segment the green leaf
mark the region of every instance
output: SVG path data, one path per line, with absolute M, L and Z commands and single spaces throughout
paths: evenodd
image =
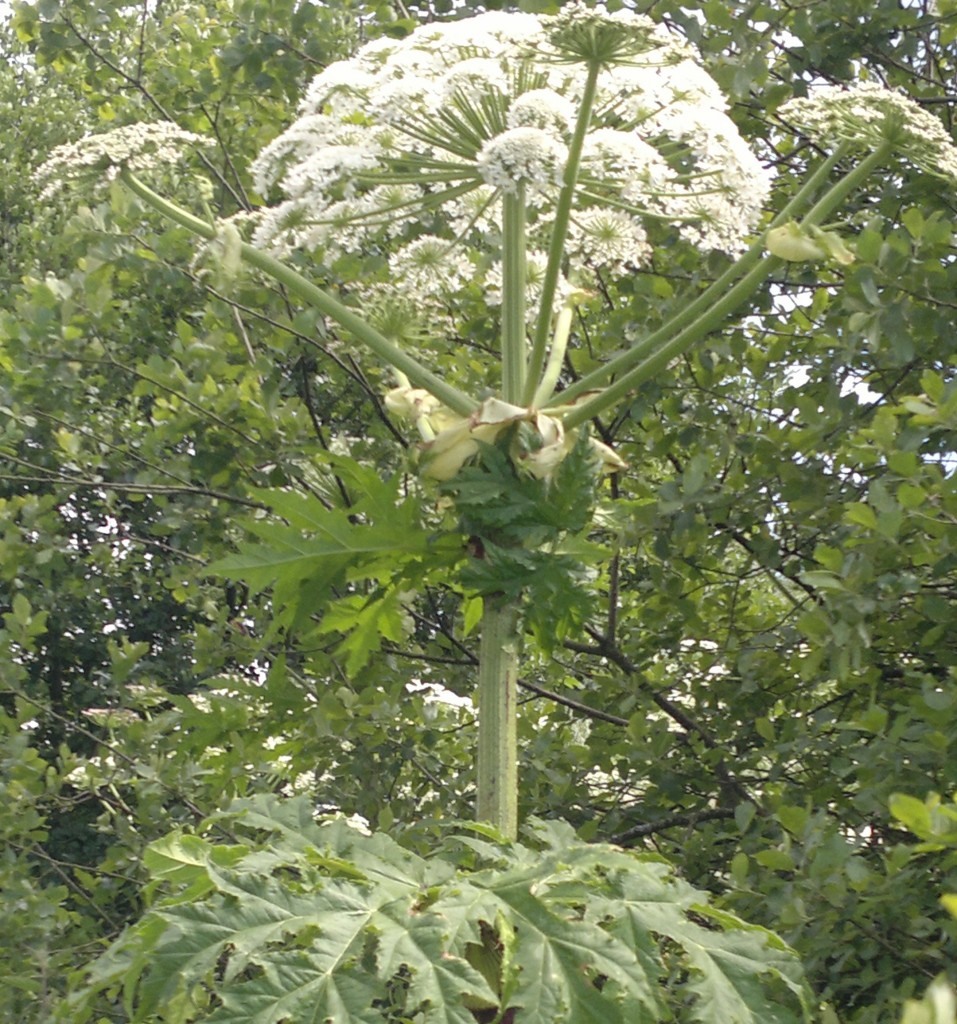
M 888 803 L 890 813 L 907 828 L 921 838 L 930 838 L 933 833 L 931 812 L 933 804 L 925 802 L 906 794 L 896 793 L 890 796 Z
M 845 511 L 845 518 L 848 522 L 865 527 L 867 529 L 873 530 L 877 528 L 877 517 L 873 509 L 865 503 L 855 503 L 847 507 Z
M 759 850 L 754 856 L 754 859 L 763 866 L 767 867 L 773 870 L 786 871 L 791 871 L 794 867 L 794 862 L 791 856 L 783 850 L 773 849 Z
M 249 850 L 244 846 L 214 847 L 199 837 L 174 833 L 148 846 L 143 855 L 144 865 L 154 880 L 148 891 L 154 891 L 159 881 L 183 887 L 184 891 L 174 899 L 181 902 L 191 902 L 203 896 L 215 887 L 208 870 L 213 857 L 223 866 L 239 861 Z
M 32 611 L 30 603 L 23 594 L 19 592 L 13 595 L 12 604 L 12 610 L 15 621 L 20 625 L 25 627 L 30 624 L 32 617 Z
M 258 491 L 260 499 L 272 506 L 290 525 L 255 518 L 246 524 L 247 530 L 263 539 L 263 544 L 241 544 L 239 553 L 217 560 L 206 568 L 209 573 L 242 580 L 257 592 L 272 586 L 276 613 L 272 630 L 284 627 L 295 630 L 307 623 L 334 585 L 371 579 L 389 582 L 412 578 L 420 584 L 430 567 L 452 565 L 461 558 L 461 542 L 454 536 L 432 534 L 421 527 L 418 502 L 410 500 L 397 503 L 394 486 L 380 483 L 370 502 L 382 516 L 383 522 L 356 522 L 362 502 L 348 511 L 328 508 L 316 498 L 283 491 Z M 348 657 L 350 674 L 359 670 L 379 648 L 383 637 L 396 640 L 402 637 L 402 617 L 396 592 L 391 591 L 365 602 L 355 597 L 352 608 L 361 618 L 346 625 L 347 604 L 329 612 L 329 620 L 320 627 L 324 632 L 334 628 L 350 634 L 340 651 Z M 373 643 L 363 643 L 366 628 Z
M 846 589 L 844 582 L 832 572 L 821 570 L 812 570 L 801 573 L 801 578 L 807 585 L 819 590 L 842 591 Z
M 483 598 L 476 596 L 467 599 L 463 603 L 463 623 L 462 630 L 463 636 L 469 636 L 480 622 L 482 618 L 484 607 L 484 603 Z
M 151 860 L 166 885 L 191 887 L 188 902 L 177 891 L 119 939 L 93 973 L 92 989 L 124 983 L 135 1021 L 147 1021 L 160 1014 L 172 1024 L 204 1019 L 217 1024 L 274 1024 L 292 1020 L 323 1024 L 371 1024 L 386 1019 L 415 1019 L 427 1024 L 475 1024 L 469 1005 L 517 1009 L 524 1024 L 657 1024 L 683 1004 L 694 1020 L 748 1024 L 795 1021 L 804 997 L 795 959 L 781 941 L 709 906 L 703 894 L 675 879 L 660 858 L 581 843 L 564 823 L 536 823 L 534 847 L 461 836 L 425 861 L 381 835 L 365 836 L 338 822 L 316 825 L 308 801 L 261 798 L 240 803 L 228 813 L 229 828 L 245 840 L 228 853 L 194 837 L 174 836 L 154 846 Z M 482 974 L 468 960 L 478 945 L 490 952 Z M 456 868 L 464 852 L 479 863 Z M 192 882 L 204 872 L 210 884 L 202 890 Z M 216 815 L 209 827 L 221 828 L 225 815 Z
M 795 806 L 783 805 L 774 813 L 785 829 L 794 835 L 799 836 L 804 830 L 808 823 L 809 813 L 807 809 Z
M 347 970 L 337 971 L 317 961 L 315 956 L 296 950 L 288 950 L 265 956 L 262 962 L 263 976 L 241 986 L 222 991 L 222 1007 L 209 1018 L 210 1024 L 274 1024 L 278 1021 L 294 1020 L 303 1024 L 324 1024 L 328 1021 L 341 1021 L 350 1024 L 382 1024 L 383 1016 L 377 1002 L 385 1002 L 381 988 L 359 973 L 353 973 Z
M 367 664 L 385 639 L 396 643 L 402 641 L 406 632 L 406 614 L 402 607 L 400 591 L 393 589 L 385 593 L 365 598 L 358 595 L 338 601 L 327 607 L 317 628 L 317 633 L 343 632 L 346 636 L 336 649 L 336 654 L 346 656 L 346 671 L 353 676 Z

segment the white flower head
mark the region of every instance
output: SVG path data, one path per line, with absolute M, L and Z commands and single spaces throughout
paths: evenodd
M 448 220 L 449 226 L 455 237 L 476 236 L 487 244 L 495 244 L 500 235 L 501 213 L 501 200 L 498 191 L 484 184 L 447 203 L 443 211 Z
M 254 188 L 263 196 L 267 193 L 271 183 L 281 178 L 286 167 L 308 158 L 310 154 L 331 143 L 340 129 L 340 121 L 323 114 L 310 114 L 300 118 L 285 132 L 272 141 L 257 157 L 251 168 Z
M 355 66 L 354 62 L 336 62 L 329 65 L 312 80 L 300 105 L 300 112 L 305 115 L 320 113 L 328 115 L 341 115 L 351 113 L 360 108 L 367 89 L 375 84 L 375 75 L 370 71 Z
M 507 193 L 516 193 L 519 185 L 529 185 L 534 191 L 543 192 L 560 183 L 568 152 L 567 147 L 562 141 L 540 128 L 532 127 L 511 128 L 489 140 L 479 153 L 476 161 L 479 172 L 486 183 Z
M 780 108 L 780 116 L 805 131 L 812 140 L 826 146 L 841 142 L 848 143 L 858 150 L 869 151 L 888 141 L 904 158 L 928 173 L 957 181 L 957 148 L 940 120 L 907 97 L 872 83 L 864 83 L 851 88 L 828 86 L 815 89 L 810 96 L 789 101 Z
M 571 132 L 575 119 L 576 107 L 569 99 L 554 90 L 543 88 L 522 93 L 512 102 L 507 115 L 508 128 L 531 127 L 538 128 L 554 135 L 564 136 Z
M 393 255 L 389 262 L 390 270 L 396 283 L 423 297 L 436 298 L 456 292 L 473 276 L 474 269 L 460 249 L 453 248 L 448 241 L 435 236 L 425 235 L 413 241 Z
M 544 49 L 546 58 L 563 63 L 599 64 L 610 66 L 649 61 L 649 54 L 657 53 L 657 60 L 667 60 L 671 56 L 663 51 L 663 40 L 656 25 L 650 18 L 624 9 L 610 16 L 603 6 L 592 7 L 579 0 L 563 7 L 559 14 L 547 19 L 546 28 L 548 47 Z
M 643 193 L 653 193 L 656 188 L 665 184 L 671 176 L 667 163 L 658 151 L 635 133 L 609 128 L 600 128 L 589 134 L 586 140 L 583 156 L 586 173 L 594 177 L 621 181 L 623 193 L 638 197 Z
M 652 250 L 642 223 L 623 211 L 592 207 L 577 215 L 574 222 L 569 248 L 580 255 L 583 261 L 589 266 L 617 270 L 641 266 L 649 259 Z
M 283 252 L 294 246 L 311 248 L 327 263 L 342 252 L 376 251 L 388 258 L 421 234 L 441 236 L 452 250 L 469 248 L 473 265 L 492 265 L 500 257 L 502 196 L 523 193 L 533 210 L 529 222 L 529 246 L 547 247 L 591 63 L 599 66 L 597 96 L 585 134 L 579 205 L 672 220 L 692 242 L 736 252 L 759 218 L 768 189 L 767 177 L 724 113 L 726 102 L 689 45 L 642 15 L 571 4 L 556 16 L 496 12 L 420 27 L 401 40 L 380 40 L 362 47 L 353 58 L 325 69 L 310 87 L 300 119 L 265 149 L 253 167 L 257 191 L 264 196 L 274 189 L 298 204 L 262 221 L 256 240 Z M 417 197 L 380 217 L 366 198 L 375 190 L 398 185 L 417 189 Z M 356 218 L 352 228 L 342 226 L 346 215 Z
M 439 82 L 431 78 L 420 76 L 405 76 L 400 78 L 388 79 L 380 83 L 368 99 L 365 106 L 366 115 L 377 123 L 387 125 L 401 125 L 411 112 L 430 112 L 440 107 L 443 101 L 443 95 Z
M 449 100 L 457 94 L 471 102 L 480 101 L 482 96 L 494 90 L 504 93 L 508 86 L 508 75 L 500 62 L 490 57 L 471 57 L 453 64 L 442 79 L 441 88 L 443 98 Z
M 75 142 L 62 145 L 54 149 L 47 160 L 36 172 L 35 179 L 44 185 L 40 198 L 47 199 L 54 195 L 68 182 L 93 177 L 101 182 L 112 180 L 124 167 L 140 172 L 162 166 L 175 164 L 185 159 L 190 145 L 202 145 L 207 141 L 201 136 L 181 129 L 169 121 L 127 125 L 107 132 L 88 136 Z
M 319 148 L 289 171 L 282 183 L 287 194 L 294 198 L 317 191 L 328 192 L 340 181 L 344 183 L 347 193 L 353 192 L 352 181 L 357 174 L 375 168 L 379 162 L 377 148 L 373 145 L 332 145 Z

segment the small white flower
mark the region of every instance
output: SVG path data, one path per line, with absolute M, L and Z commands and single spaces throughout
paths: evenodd
M 314 114 L 340 114 L 353 113 L 362 102 L 365 90 L 375 85 L 375 76 L 372 72 L 355 66 L 355 62 L 340 61 L 330 64 L 312 80 L 300 105 L 300 112 L 305 115 Z
M 282 177 L 286 167 L 308 158 L 310 154 L 331 143 L 341 129 L 341 125 L 336 119 L 324 114 L 311 114 L 301 118 L 260 152 L 251 167 L 254 188 L 262 195 L 266 194 L 271 186 Z
M 429 297 L 436 297 L 458 291 L 465 281 L 471 279 L 474 269 L 464 254 L 444 239 L 426 235 L 415 240 L 393 255 L 389 262 L 390 270 L 395 281 L 407 287 L 416 294 Z
M 564 137 L 572 130 L 576 114 L 576 107 L 568 98 L 551 89 L 540 88 L 523 93 L 512 102 L 507 115 L 508 128 L 530 127 L 542 129 L 550 134 Z
M 253 244 L 264 249 L 274 249 L 278 251 L 293 250 L 303 247 L 312 236 L 315 229 L 314 216 L 308 205 L 301 200 L 288 200 L 275 207 L 268 208 L 262 212 L 259 222 L 253 235 Z
M 508 85 L 508 78 L 506 72 L 498 61 L 485 57 L 473 57 L 458 62 L 450 67 L 441 82 L 441 91 L 444 99 L 448 100 L 458 94 L 472 102 L 480 101 L 481 97 L 493 90 L 505 92 Z
M 467 234 L 483 241 L 496 243 L 500 241 L 501 202 L 496 190 L 483 184 L 448 203 L 444 209 L 451 230 L 456 238 Z
M 374 145 L 334 145 L 321 148 L 311 153 L 309 157 L 290 170 L 283 180 L 283 185 L 289 197 L 296 198 L 315 191 L 326 192 L 336 183 L 344 182 L 348 195 L 352 190 L 351 181 L 357 173 L 371 170 L 378 165 L 379 154 Z
M 368 99 L 364 112 L 378 124 L 401 126 L 410 116 L 426 114 L 439 108 L 444 98 L 435 80 L 420 76 L 407 76 L 400 78 L 390 79 L 379 83 Z
M 635 202 L 664 186 L 671 174 L 667 164 L 658 151 L 636 134 L 609 128 L 601 128 L 589 134 L 586 140 L 583 156 L 585 174 L 592 178 L 616 180 L 621 183 L 622 194 L 630 201 Z

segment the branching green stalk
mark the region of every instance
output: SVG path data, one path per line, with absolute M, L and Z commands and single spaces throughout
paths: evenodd
M 534 395 L 531 403 L 533 408 L 541 408 L 552 395 L 560 376 L 571 328 L 574 311 L 573 305 L 568 301 L 557 317 L 548 357 L 541 381 Z
M 241 256 L 246 262 L 267 274 L 298 297 L 341 326 L 385 362 L 405 374 L 412 383 L 428 391 L 451 410 L 461 415 L 468 415 L 478 406 L 477 402 L 430 371 L 377 331 L 344 304 L 277 259 L 243 241 L 240 248 Z M 216 228 L 154 192 L 126 169 L 121 176 L 127 187 L 154 209 L 201 237 L 212 240 L 219 234 Z
M 549 246 L 547 262 L 525 388 L 523 404 L 531 405 L 543 369 L 551 326 L 553 306 L 560 274 L 565 242 L 571 215 L 575 191 L 578 181 L 585 138 L 591 119 L 601 64 L 596 61 L 589 66 L 575 128 L 569 148 L 569 152 L 563 178 L 563 186 L 557 202 Z
M 735 311 L 783 261 L 773 256 L 755 258 L 764 246 L 763 237 L 732 269 L 750 268 L 733 286 L 676 334 L 665 340 L 666 333 L 673 333 L 675 322 L 686 323 L 687 317 L 679 316 L 627 353 L 632 368 L 600 393 L 571 409 L 564 419 L 566 428 L 571 429 L 601 413 L 614 405 L 630 392 L 656 374 L 674 358 L 718 328 L 727 316 Z M 836 184 L 812 207 L 803 220 L 803 225 L 818 225 L 832 214 L 855 188 L 863 182 L 886 157 L 892 146 L 885 144 L 866 158 Z M 620 368 L 623 360 L 621 356 L 602 367 L 604 377 Z M 558 397 L 564 405 L 571 397 L 564 391 Z M 581 380 L 576 388 L 576 393 L 580 393 Z M 700 303 L 691 304 L 699 311 Z M 780 223 L 780 215 L 773 223 Z M 713 285 L 705 294 L 713 292 Z
M 785 261 L 770 256 L 761 260 L 704 314 L 668 341 L 659 345 L 637 365 L 593 397 L 573 407 L 564 418 L 565 427 L 569 430 L 591 419 L 614 405 L 669 364 L 676 357 L 713 331 Z M 652 348 L 647 338 L 638 351 L 643 354 Z
M 527 266 L 526 243 L 526 206 L 524 185 L 520 184 L 516 194 L 504 194 L 503 199 L 503 251 L 502 258 L 503 280 L 502 319 L 502 395 L 506 402 L 517 404 L 521 402 L 525 386 L 526 350 L 526 284 Z
M 426 210 L 442 205 L 474 190 L 475 186 L 473 182 L 466 182 L 461 184 L 403 201 L 377 207 L 373 210 L 356 212 L 351 218 L 352 222 L 366 226 L 386 225 L 394 222 L 393 214 L 418 208 Z M 337 223 L 335 218 L 326 219 L 317 218 L 312 222 L 318 225 L 329 225 Z M 381 184 L 381 179 L 372 178 L 365 179 L 358 179 L 364 183 Z
M 609 378 L 626 372 L 642 361 L 644 357 L 710 309 L 715 301 L 724 296 L 737 280 L 747 273 L 761 260 L 765 247 L 764 232 L 745 254 L 729 267 L 703 292 L 687 305 L 683 305 L 665 324 L 624 353 L 576 381 L 546 404 L 569 404 L 582 394 L 602 388 Z M 840 150 L 821 164 L 787 205 L 768 225 L 770 229 L 794 217 L 797 212 L 805 206 L 827 180 L 842 152 Z
M 486 597 L 481 625 L 478 692 L 479 722 L 476 819 L 492 824 L 509 839 L 515 839 L 517 834 L 517 687 L 520 646 L 519 605 L 516 600 L 497 604 L 492 597 Z

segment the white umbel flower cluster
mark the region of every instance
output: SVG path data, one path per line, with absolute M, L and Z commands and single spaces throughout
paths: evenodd
M 957 181 L 957 148 L 943 124 L 932 114 L 907 97 L 872 83 L 865 83 L 854 87 L 828 86 L 815 89 L 808 97 L 791 100 L 780 107 L 780 117 L 806 132 L 813 141 L 828 147 L 840 142 L 848 143 L 858 151 L 868 152 L 889 141 L 901 157 L 930 174 Z
M 563 169 L 568 156 L 567 145 L 542 128 L 526 126 L 508 129 L 486 142 L 477 155 L 476 164 L 480 174 L 487 184 L 506 193 L 517 193 L 519 185 L 530 185 L 534 193 L 547 196 L 550 188 L 560 184 Z
M 101 183 L 111 181 L 124 166 L 138 172 L 183 161 L 189 144 L 203 145 L 207 142 L 203 137 L 179 128 L 173 123 L 164 121 L 123 126 L 104 133 L 91 135 L 77 141 L 54 148 L 47 161 L 36 171 L 35 178 L 42 186 L 41 199 L 51 198 L 69 182 L 94 177 Z
M 591 62 L 601 65 L 595 103 L 585 138 L 571 257 L 581 264 L 570 269 L 581 273 L 641 266 L 656 244 L 673 245 L 680 237 L 703 249 L 738 253 L 757 222 L 769 191 L 769 176 L 742 141 L 724 111 L 726 102 L 689 45 L 642 15 L 571 5 L 555 16 L 492 12 L 450 23 L 422 26 L 402 40 L 380 39 L 321 72 L 308 89 L 298 120 L 261 153 L 253 167 L 257 191 L 277 203 L 264 211 L 254 242 L 281 254 L 301 248 L 331 266 L 344 251 L 382 253 L 390 263 L 408 264 L 399 251 L 422 235 L 440 236 L 468 253 L 478 287 L 500 248 L 502 196 L 522 194 L 534 213 L 529 220 L 529 250 L 546 250 Z M 403 201 L 389 199 L 386 188 L 406 190 Z M 450 273 L 458 278 L 463 263 L 449 260 Z

